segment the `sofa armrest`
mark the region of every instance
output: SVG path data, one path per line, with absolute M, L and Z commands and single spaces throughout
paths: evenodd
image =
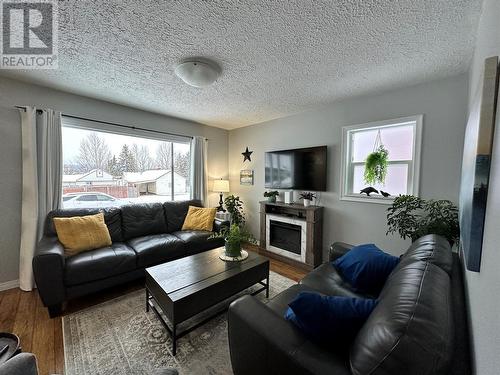
M 230 226 L 230 222 L 228 220 L 224 220 L 217 218 L 214 219 L 213 230 L 215 232 L 220 232 L 223 227 L 228 227 Z
M 349 244 L 341 242 L 335 242 L 330 246 L 329 253 L 329 261 L 333 261 L 340 257 L 349 251 L 349 250 L 354 246 Z
M 33 354 L 29 353 L 20 353 L 0 365 L 0 373 L 6 375 L 37 375 L 38 373 L 36 358 Z
M 55 236 L 44 236 L 38 243 L 32 263 L 34 275 L 39 294 L 45 306 L 50 307 L 60 305 L 65 299 L 64 273 L 65 265 L 65 260 L 64 249 L 62 245 Z
M 230 352 L 232 367 L 235 375 L 271 374 L 321 374 L 344 375 L 350 374 L 347 359 L 342 359 L 341 355 L 323 348 L 310 341 L 292 324 L 277 314 L 260 301 L 251 296 L 244 296 L 233 302 L 230 306 L 228 313 L 228 329 Z

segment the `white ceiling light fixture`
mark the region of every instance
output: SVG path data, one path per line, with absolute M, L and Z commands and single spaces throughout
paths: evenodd
M 175 74 L 184 81 L 188 85 L 200 88 L 208 86 L 217 80 L 221 73 L 219 65 L 214 62 L 206 60 L 193 59 L 180 63 L 175 69 Z

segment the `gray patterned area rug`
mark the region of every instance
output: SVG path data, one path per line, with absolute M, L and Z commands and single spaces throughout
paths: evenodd
M 171 352 L 171 338 L 154 313 L 145 311 L 145 291 L 140 290 L 63 317 L 64 352 L 65 356 L 65 375 L 105 375 L 154 374 L 157 370 L 169 367 L 176 368 L 181 375 L 196 374 L 232 374 L 229 354 L 226 313 L 221 314 L 178 340 L 177 354 L 174 358 Z M 294 284 L 294 281 L 271 271 L 270 276 L 270 298 Z M 224 306 L 219 305 L 194 318 L 201 321 L 216 310 L 221 310 Z M 257 294 L 257 298 L 265 301 L 265 292 Z M 236 298 L 223 302 L 223 305 L 227 305 Z M 195 324 L 194 319 L 185 324 Z M 250 292 L 251 288 L 241 294 Z

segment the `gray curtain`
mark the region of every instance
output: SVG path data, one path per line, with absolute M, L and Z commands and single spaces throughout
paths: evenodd
M 207 172 L 207 150 L 206 139 L 203 137 L 193 137 L 191 144 L 191 176 L 190 193 L 192 199 L 200 199 L 205 207 L 208 205 L 208 190 L 207 185 L 208 181 Z
M 62 149 L 61 126 L 61 113 L 49 109 L 37 111 L 35 107 L 27 107 L 21 111 L 23 180 L 22 189 L 22 219 L 20 253 L 20 275 L 19 280 L 21 289 L 26 291 L 33 290 L 34 280 L 32 270 L 32 260 L 36 245 L 42 235 L 45 217 L 49 211 L 61 207 L 62 193 Z

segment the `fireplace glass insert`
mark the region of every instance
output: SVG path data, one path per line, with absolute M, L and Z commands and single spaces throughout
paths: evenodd
M 270 220 L 270 226 L 269 241 L 270 245 L 299 255 L 301 254 L 301 226 L 274 220 Z

